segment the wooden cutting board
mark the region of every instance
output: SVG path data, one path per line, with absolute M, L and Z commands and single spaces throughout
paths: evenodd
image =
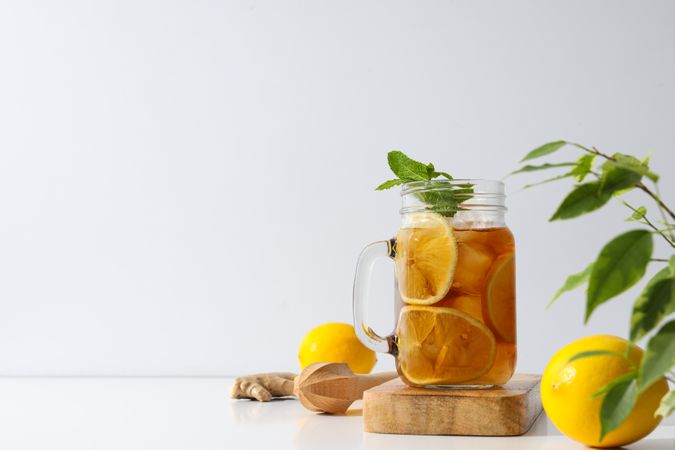
M 508 436 L 521 435 L 528 431 L 542 410 L 540 395 L 540 375 L 516 374 L 507 384 L 488 389 L 429 389 L 408 387 L 398 378 L 364 392 L 363 406 L 364 430 L 368 432 L 398 434 L 497 436 Z

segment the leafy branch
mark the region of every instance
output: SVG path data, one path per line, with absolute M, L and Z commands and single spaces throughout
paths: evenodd
M 639 395 L 661 378 L 670 374 L 675 367 L 675 319 L 667 320 L 675 311 L 675 250 L 675 213 L 662 199 L 658 186 L 659 176 L 649 168 L 649 156 L 641 160 L 633 156 L 620 153 L 608 154 L 580 144 L 561 140 L 547 143 L 529 152 L 520 162 L 524 162 L 551 154 L 566 146 L 576 147 L 584 152 L 577 160 L 569 162 L 522 166 L 512 174 L 568 167 L 566 172 L 525 187 L 571 178 L 578 182 L 563 200 L 551 217 L 551 221 L 571 219 L 600 209 L 612 199 L 616 199 L 632 212 L 627 219 L 643 225 L 649 229 L 634 229 L 616 236 L 603 246 L 596 259 L 580 272 L 569 276 L 550 302 L 549 306 L 564 293 L 586 285 L 585 323 L 600 305 L 613 299 L 640 281 L 644 277 L 649 262 L 669 263 L 648 281 L 633 306 L 630 327 L 630 343 L 628 351 L 620 356 L 626 359 L 635 369 L 611 381 L 593 396 L 603 399 L 600 411 L 601 439 L 608 433 L 622 424 L 632 410 Z M 649 217 L 646 206 L 635 207 L 620 197 L 631 190 L 639 190 L 655 202 L 664 226 L 660 227 Z M 631 347 L 650 334 L 640 366 L 636 368 L 629 358 Z M 653 235 L 657 235 L 671 247 L 671 258 L 652 258 L 654 248 Z M 664 395 L 656 414 L 666 416 L 675 411 L 675 390 Z M 593 350 L 575 355 L 571 360 L 607 354 L 603 350 Z M 582 182 L 590 176 L 592 181 Z
M 671 219 L 675 221 L 675 213 L 661 200 L 660 196 L 651 191 L 650 189 L 641 182 L 636 183 L 636 187 L 642 190 L 654 200 L 662 211 L 667 212 Z M 596 149 L 595 147 L 589 148 L 579 144 L 572 144 L 592 154 L 598 155 L 608 160 L 617 162 L 617 158 L 603 153 Z M 647 170 L 642 175 L 646 175 L 656 183 L 658 180 L 658 176 Z M 624 158 L 633 158 L 629 155 L 623 155 L 617 154 Z M 648 169 L 645 163 L 644 168 Z M 664 215 L 664 221 L 666 220 Z

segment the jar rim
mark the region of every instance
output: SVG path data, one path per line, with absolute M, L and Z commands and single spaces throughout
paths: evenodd
M 403 202 L 403 206 L 400 212 L 404 214 L 415 212 L 437 210 L 437 205 L 428 203 L 427 195 L 431 195 L 435 192 L 452 191 L 459 197 L 467 197 L 456 205 L 456 211 L 493 212 L 506 212 L 505 202 L 504 185 L 503 181 L 485 179 L 463 178 L 461 179 L 441 179 L 412 181 L 401 184 L 401 195 Z

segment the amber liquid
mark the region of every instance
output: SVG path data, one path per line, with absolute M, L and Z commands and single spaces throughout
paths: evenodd
M 473 379 L 463 380 L 444 379 L 436 385 L 496 385 L 506 383 L 514 373 L 516 362 L 516 319 L 514 238 L 508 227 L 485 229 L 455 229 L 454 233 L 457 243 L 458 256 L 456 268 L 450 290 L 444 298 L 430 307 L 454 308 L 471 316 L 484 324 L 494 335 L 496 347 L 494 361 L 488 371 Z M 417 384 L 406 378 L 401 368 L 401 361 L 397 357 L 396 364 L 398 373 L 406 383 L 413 385 Z M 405 306 L 397 292 L 397 317 L 401 308 Z M 421 354 L 407 357 L 425 357 Z M 480 356 L 474 353 L 467 358 Z M 495 272 L 501 272 L 496 278 Z M 462 355 L 465 361 L 468 356 Z

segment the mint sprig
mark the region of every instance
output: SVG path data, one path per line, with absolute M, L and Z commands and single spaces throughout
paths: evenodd
M 452 176 L 446 172 L 436 170 L 433 163 L 424 164 L 409 157 L 402 152 L 394 149 L 388 153 L 387 158 L 390 169 L 398 178 L 387 180 L 374 189 L 379 190 L 385 190 L 408 182 L 423 181 L 428 182 L 425 190 L 415 194 L 421 201 L 430 205 L 432 211 L 437 212 L 447 217 L 453 217 L 457 211 L 461 210 L 461 203 L 472 197 L 473 189 L 472 184 L 451 185 L 441 180 L 433 180 L 440 177 L 450 180 L 454 180 Z

